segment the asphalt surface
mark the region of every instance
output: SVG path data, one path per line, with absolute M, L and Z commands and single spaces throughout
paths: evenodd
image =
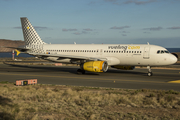
M 0 82 L 3 81 L 15 82 L 16 80 L 33 79 L 37 79 L 39 84 L 56 84 L 63 85 L 82 86 L 103 87 L 115 88 L 136 89 L 148 89 L 169 90 L 173 90 L 180 91 L 180 82 L 176 83 L 168 83 L 171 81 L 175 81 L 180 80 L 180 70 L 158 69 L 152 69 L 153 75 L 154 76 L 148 77 L 147 74 L 147 69 L 137 68 L 135 70 L 129 71 L 124 70 L 110 69 L 105 73 L 98 73 L 86 72 L 86 74 L 82 75 L 81 75 L 76 74 L 78 67 L 72 66 L 45 66 L 23 65 L 10 65 L 0 64 Z

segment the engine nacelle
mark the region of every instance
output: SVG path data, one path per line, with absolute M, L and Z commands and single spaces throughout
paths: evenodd
M 135 69 L 135 66 L 123 66 L 118 65 L 114 66 L 110 66 L 113 68 L 125 70 L 131 70 Z
M 80 68 L 83 70 L 93 72 L 106 72 L 108 69 L 108 63 L 105 61 L 88 61 L 90 62 L 86 62 L 80 65 Z

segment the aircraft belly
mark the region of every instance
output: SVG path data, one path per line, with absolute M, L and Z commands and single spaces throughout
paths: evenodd
M 110 65 L 116 65 L 120 64 L 120 60 L 118 58 L 114 57 L 106 57 L 108 64 L 108 65 L 112 66 Z
M 59 59 L 59 57 L 47 57 L 46 60 L 47 60 L 60 63 L 70 63 L 70 60 L 72 59 Z
M 134 57 L 130 56 L 132 57 L 121 57 L 120 62 L 121 60 L 121 65 L 137 65 L 141 64 L 141 61 L 139 57 Z

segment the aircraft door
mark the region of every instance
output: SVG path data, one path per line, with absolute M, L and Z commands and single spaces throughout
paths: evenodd
M 149 47 L 145 47 L 144 50 L 143 58 L 145 59 L 149 59 L 150 55 L 149 52 L 150 54 L 150 47 L 148 46 Z
M 103 53 L 103 49 L 100 49 L 100 55 L 104 54 Z

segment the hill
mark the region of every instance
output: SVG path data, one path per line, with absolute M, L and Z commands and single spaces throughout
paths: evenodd
M 24 41 L 18 40 L 14 40 L 16 41 L 12 40 L 0 39 L 0 46 L 10 47 L 16 47 L 25 45 Z M 8 48 L 2 48 L 0 47 L 0 52 L 10 52 L 14 49 Z

